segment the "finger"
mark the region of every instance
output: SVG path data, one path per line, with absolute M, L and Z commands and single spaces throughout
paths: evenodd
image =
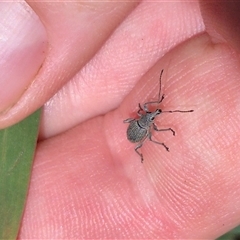
M 40 143 L 34 167 L 27 205 L 19 238 L 52 238 L 56 235 L 60 238 L 120 238 L 213 239 L 230 229 L 239 223 L 240 178 L 238 170 L 240 166 L 238 157 L 240 130 L 238 126 L 239 118 L 239 102 L 237 98 L 240 87 L 236 84 L 239 76 L 238 60 L 230 50 L 224 46 L 213 47 L 208 36 L 202 35 L 184 43 L 169 53 L 149 71 L 129 94 L 118 109 L 103 116 L 94 118 L 62 134 Z M 158 141 L 164 136 L 164 141 L 170 144 L 170 152 L 148 141 L 142 148 L 144 161 L 142 165 L 133 145 L 125 139 L 127 126 L 122 121 L 134 114 L 139 102 L 143 102 L 157 96 L 158 79 L 161 67 L 165 69 L 163 81 L 164 100 L 161 106 L 163 109 L 178 106 L 194 106 L 194 113 L 162 116 L 157 123 L 176 129 L 176 137 L 163 133 L 154 135 Z
M 131 2 L 87 2 L 63 3 L 33 2 L 29 1 L 30 5 L 44 25 L 48 38 L 48 46 L 46 58 L 41 64 L 41 68 L 34 72 L 36 76 L 31 78 L 31 85 L 28 79 L 28 85 L 24 84 L 24 93 L 22 87 L 20 91 L 22 95 L 20 99 L 14 99 L 14 106 L 9 106 L 6 110 L 7 102 L 1 107 L 2 113 L 0 116 L 0 127 L 2 128 L 14 123 L 27 116 L 41 106 L 51 97 L 71 78 L 83 67 L 98 50 L 116 27 L 133 8 L 137 5 L 137 1 Z M 17 48 L 14 54 L 19 55 L 22 48 Z M 26 11 L 19 14 L 29 14 Z M 14 31 L 9 34 L 16 34 Z
M 1 55 L 0 66 L 0 116 L 5 111 L 12 107 L 26 90 L 39 70 L 46 56 L 47 48 L 47 34 L 42 24 L 36 15 L 26 3 L 22 1 L 23 2 L 1 2 L 0 10 L 1 14 L 0 33 L 1 31 L 0 44 L 0 57 Z
M 200 1 L 201 10 L 204 22 L 206 26 L 206 29 L 211 38 L 214 43 L 225 43 L 229 45 L 239 52 L 240 51 L 240 47 L 239 40 L 240 42 L 239 24 L 240 18 L 239 14 L 240 8 L 240 1 Z
M 165 56 L 141 81 L 123 102 L 121 115 L 132 118 L 138 107 L 138 102 L 143 103 L 157 97 L 158 76 L 157 69 L 164 68 L 162 91 L 166 97 L 159 107 L 164 110 L 180 108 L 183 110 L 194 109 L 194 113 L 187 113 L 163 114 L 156 118 L 155 122 L 158 128 L 172 127 L 176 133 L 175 137 L 168 133 L 153 132 L 154 139 L 165 144 L 170 150 L 169 154 L 161 145 L 155 144 L 149 141 L 144 143 L 141 149 L 144 159 L 144 164 L 148 180 L 152 183 L 154 195 L 162 206 L 158 212 L 168 212 L 160 218 L 165 220 L 166 215 L 178 226 L 175 235 L 179 238 L 190 238 L 209 239 L 216 238 L 239 224 L 239 205 L 240 188 L 238 170 L 240 166 L 238 155 L 239 147 L 240 128 L 238 127 L 240 102 L 238 98 L 240 87 L 238 83 L 239 69 L 238 58 L 225 44 L 214 46 L 207 35 L 203 35 L 192 39 L 185 44 L 181 45 Z M 118 144 L 122 147 L 123 159 L 131 165 L 135 161 L 140 162 L 140 158 L 135 152 L 133 146 L 127 141 Z M 108 128 L 109 136 L 113 136 L 113 129 L 118 129 L 118 134 L 125 131 L 113 121 L 111 132 Z M 171 59 L 171 65 L 165 68 L 167 59 Z M 109 139 L 114 149 L 118 149 L 114 142 Z M 110 128 L 110 119 L 107 125 Z
M 170 49 L 181 42 L 204 29 L 197 2 L 180 2 L 176 3 L 142 2 L 124 21 L 118 28 L 94 58 L 44 106 L 40 135 L 42 139 L 52 136 L 68 129 L 86 120 L 95 116 L 104 114 L 109 111 L 116 108 L 144 73 L 162 56 Z M 172 14 L 173 10 L 176 14 Z

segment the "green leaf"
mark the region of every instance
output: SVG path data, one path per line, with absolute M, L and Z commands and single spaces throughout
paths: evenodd
M 26 200 L 27 193 L 29 185 L 31 170 L 38 134 L 40 114 L 40 109 L 33 114 L 19 123 L 13 126 L 0 131 L 0 239 L 16 239 L 17 237 Z
M 235 240 L 240 239 L 240 226 L 239 226 L 235 228 L 222 236 L 216 239 L 219 240 Z

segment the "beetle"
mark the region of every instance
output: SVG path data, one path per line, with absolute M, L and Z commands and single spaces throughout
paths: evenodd
M 135 147 L 135 149 L 136 153 L 140 156 L 142 164 L 144 160 L 143 158 L 143 154 L 139 152 L 139 150 L 143 145 L 144 141 L 148 138 L 150 141 L 163 146 L 166 150 L 167 151 L 169 151 L 169 149 L 163 142 L 159 142 L 152 139 L 152 132 L 153 130 L 158 131 L 171 131 L 174 137 L 175 135 L 175 131 L 171 128 L 162 129 L 158 129 L 157 125 L 154 123 L 155 117 L 161 114 L 162 113 L 173 113 L 177 112 L 186 113 L 192 112 L 195 110 L 187 110 L 185 111 L 179 110 L 163 111 L 162 109 L 158 108 L 154 111 L 150 111 L 148 107 L 151 104 L 160 104 L 164 99 L 164 95 L 163 93 L 161 97 L 161 83 L 162 75 L 164 70 L 162 69 L 159 80 L 160 88 L 159 86 L 158 100 L 156 101 L 152 101 L 144 103 L 142 108 L 140 102 L 138 105 L 139 109 L 137 113 L 138 114 L 138 118 L 129 118 L 123 121 L 125 123 L 129 123 L 129 125 L 127 131 L 127 138 L 130 142 L 138 144 Z

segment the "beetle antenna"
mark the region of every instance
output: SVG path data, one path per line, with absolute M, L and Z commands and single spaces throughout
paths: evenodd
M 178 112 L 185 113 L 192 112 L 195 110 L 188 110 L 184 111 L 180 110 L 171 110 L 169 111 L 162 111 L 162 113 L 171 113 Z
M 149 111 L 147 106 L 150 104 L 158 104 L 162 102 L 164 98 L 164 93 L 161 98 L 161 80 L 164 69 L 163 68 L 160 74 L 159 82 L 160 84 L 158 96 L 158 100 L 156 101 L 152 101 L 144 103 L 143 107 L 144 111 L 148 112 Z
M 164 99 L 162 98 L 161 100 L 161 86 L 162 86 L 161 82 L 162 76 L 164 69 L 162 69 L 162 72 L 161 70 L 159 81 L 160 85 L 159 90 L 158 99 L 159 103 Z

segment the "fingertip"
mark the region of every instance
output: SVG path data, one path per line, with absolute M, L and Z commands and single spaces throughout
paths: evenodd
M 0 113 L 5 112 L 20 99 L 21 96 L 31 84 L 35 76 L 38 72 L 42 65 L 46 55 L 47 43 L 47 37 L 45 29 L 42 23 L 32 9 L 25 3 L 12 3 L 1 3 L 0 14 L 1 12 L 0 27 L 1 36 L 0 39 L 0 54 L 1 58 L 0 65 Z

